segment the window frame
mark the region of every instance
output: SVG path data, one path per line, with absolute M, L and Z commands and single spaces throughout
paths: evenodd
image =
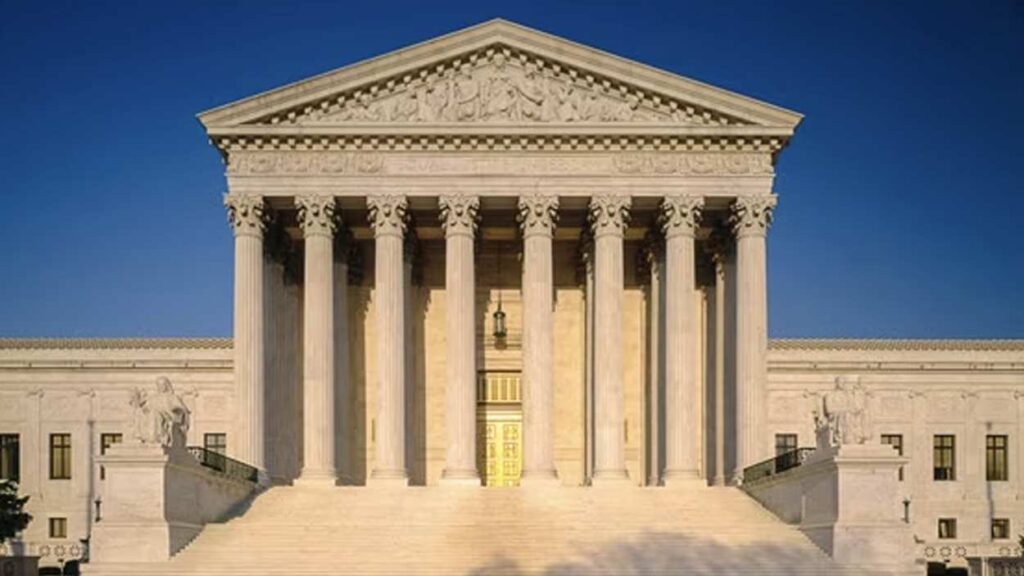
M 775 433 L 775 458 L 798 449 L 799 445 L 799 436 L 795 433 Z M 786 448 L 786 449 L 780 452 L 780 448 Z M 791 438 L 792 443 L 788 442 Z
M 54 516 L 48 518 L 48 537 L 51 539 L 67 539 L 68 527 L 68 521 L 67 517 L 58 517 Z M 59 527 L 59 531 L 54 529 Z M 60 534 L 55 533 L 60 531 Z
M 957 474 L 956 467 L 956 436 L 953 434 L 933 434 L 933 481 L 956 481 Z M 948 466 L 939 464 L 945 464 L 948 456 Z M 949 440 L 948 445 L 945 445 L 945 440 Z
M 990 525 L 990 539 L 994 541 L 997 540 L 1009 540 L 1011 537 L 1011 526 L 1009 518 L 992 518 Z M 1004 526 L 1003 536 L 996 536 L 996 526 L 999 525 Z
M 903 433 L 886 433 L 880 435 L 880 442 L 886 445 L 893 446 L 896 450 L 898 455 L 902 457 L 904 454 Z M 898 481 L 904 481 L 904 467 L 902 464 L 898 470 Z
M 20 483 L 20 434 L 16 433 L 4 433 L 0 435 L 0 480 L 5 480 Z
M 72 480 L 73 459 L 72 444 L 72 433 L 60 432 L 49 434 L 49 480 Z M 66 443 L 57 443 L 57 439 L 66 439 Z M 58 466 L 58 449 L 60 463 Z
M 203 446 L 205 450 L 219 454 L 223 456 L 227 456 L 227 433 L 223 432 L 209 432 L 203 434 Z M 216 439 L 221 441 L 219 442 L 211 442 Z
M 123 442 L 123 433 L 100 433 L 100 456 L 105 455 L 108 449 L 115 444 Z M 100 480 L 105 480 L 105 467 L 101 465 L 99 472 Z
M 986 438 L 986 481 L 991 482 L 1003 482 L 1009 480 L 1009 448 L 1008 435 L 1004 434 L 988 434 Z M 997 446 L 998 441 L 1001 441 L 1001 446 Z
M 957 518 L 946 518 L 939 518 L 937 524 L 937 538 L 943 540 L 957 540 Z M 947 530 L 943 530 L 945 526 Z

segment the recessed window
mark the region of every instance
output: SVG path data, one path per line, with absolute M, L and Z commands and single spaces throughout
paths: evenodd
M 71 479 L 72 467 L 71 434 L 67 433 L 50 434 L 50 479 Z
M 881 443 L 892 446 L 899 456 L 903 456 L 904 452 L 903 442 L 903 438 L 902 434 L 881 434 Z M 904 469 L 901 465 L 898 471 L 898 481 L 904 481 Z
M 954 518 L 940 518 L 938 521 L 938 539 L 955 539 L 957 536 L 957 520 Z
M 933 464 L 933 478 L 937 481 L 955 481 L 955 435 L 934 435 Z
M 124 436 L 120 433 L 103 433 L 100 438 L 100 454 L 102 455 L 106 454 L 108 449 L 113 445 L 122 442 Z M 100 469 L 100 480 L 105 479 L 105 467 L 101 466 Z
M 775 434 L 775 455 L 778 456 L 791 452 L 797 449 L 798 445 L 798 435 L 786 433 L 784 434 Z
M 995 540 L 1010 539 L 1010 524 L 1009 519 L 1003 518 L 993 518 L 991 525 L 991 538 Z
M 49 538 L 62 539 L 67 538 L 67 519 L 62 517 L 51 517 L 49 520 Z
M 1005 435 L 988 435 L 986 438 L 986 477 L 988 481 L 1008 481 L 1008 437 Z
M 20 443 L 18 434 L 0 434 L 0 480 L 8 480 L 16 482 L 20 482 Z
M 204 449 L 223 455 L 226 455 L 226 433 L 206 433 L 204 436 Z

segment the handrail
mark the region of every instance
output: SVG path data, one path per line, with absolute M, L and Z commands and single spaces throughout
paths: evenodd
M 230 478 L 242 480 L 254 483 L 258 483 L 258 472 L 256 468 L 237 460 L 233 459 L 222 454 L 199 446 L 189 446 L 188 450 L 196 459 L 200 465 L 218 472 Z
M 807 457 L 815 448 L 804 447 L 795 449 L 758 463 L 744 468 L 743 475 L 743 484 L 749 484 L 755 482 L 761 481 L 786 471 L 800 466 Z

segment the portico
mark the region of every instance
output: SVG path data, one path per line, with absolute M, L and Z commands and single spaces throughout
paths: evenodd
M 769 455 L 770 443 L 757 433 L 764 404 L 766 337 L 765 235 L 775 203 L 772 162 L 800 118 L 795 114 L 497 20 L 421 45 L 205 113 L 200 118 L 228 166 L 226 204 L 235 236 L 235 375 L 239 402 L 237 455 L 276 481 L 478 485 L 489 477 L 488 450 L 520 451 L 515 475 L 525 484 L 665 483 L 670 486 L 708 483 Z M 519 415 L 521 428 L 503 427 L 510 438 L 488 438 L 479 414 L 492 403 Z M 481 397 L 489 374 L 506 374 L 516 391 L 501 398 Z M 495 335 L 493 317 L 499 305 L 507 316 L 508 333 Z

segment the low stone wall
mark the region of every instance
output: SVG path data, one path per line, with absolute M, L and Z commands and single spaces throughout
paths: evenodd
M 37 576 L 38 572 L 38 568 L 39 558 L 32 556 L 13 556 L 11 557 L 0 557 L 0 575 L 7 576 Z
M 91 561 L 96 563 L 119 562 L 150 562 L 167 560 L 194 539 L 207 523 L 226 519 L 253 494 L 256 484 L 226 476 L 202 466 L 182 447 L 163 447 L 155 445 L 125 443 L 114 446 L 98 460 L 105 468 L 102 519 L 94 526 Z

